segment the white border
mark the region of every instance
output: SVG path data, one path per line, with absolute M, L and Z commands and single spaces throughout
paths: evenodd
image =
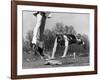
M 17 75 L 35 74 L 39 74 L 54 73 L 69 72 L 73 72 L 88 71 L 94 71 L 94 10 L 92 9 L 82 9 L 72 8 L 68 8 L 52 7 L 36 6 L 29 6 L 21 5 L 17 5 L 17 46 L 18 44 L 17 49 Z M 22 10 L 38 11 L 44 11 L 59 12 L 67 12 L 82 13 L 89 13 L 90 15 L 90 32 L 91 30 L 90 35 L 90 66 L 86 66 L 74 67 L 68 67 L 52 68 L 44 68 L 46 69 L 41 68 L 35 69 L 37 68 L 33 69 L 22 69 Z

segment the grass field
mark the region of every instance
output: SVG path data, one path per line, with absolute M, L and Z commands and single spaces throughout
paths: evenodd
M 31 68 L 52 68 L 52 67 L 71 67 L 71 66 L 88 66 L 89 65 L 89 56 L 76 56 L 76 58 L 73 58 L 73 56 L 70 56 L 68 55 L 65 58 L 61 58 L 60 56 L 55 58 L 55 60 L 59 61 L 63 63 L 61 65 L 45 65 L 44 63 L 46 62 L 44 60 L 41 60 L 41 58 L 39 57 L 39 55 L 34 55 L 34 54 L 32 55 L 32 54 L 27 54 L 27 53 L 24 53 L 24 57 L 23 57 L 23 64 L 22 64 L 23 69 L 31 69 Z M 26 56 L 27 55 L 27 57 Z M 26 54 L 26 55 L 25 54 Z M 27 57 L 28 57 L 28 58 Z

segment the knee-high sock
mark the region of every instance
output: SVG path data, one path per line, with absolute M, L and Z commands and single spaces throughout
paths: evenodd
M 57 46 L 57 39 L 56 37 L 54 44 L 53 51 L 51 57 L 52 58 L 54 58 Z
M 65 57 L 67 53 L 68 49 L 68 41 L 67 36 L 64 36 L 65 42 L 65 49 L 62 57 Z
M 41 23 L 42 17 L 39 13 L 37 16 L 37 20 L 36 25 L 34 28 L 33 33 L 32 43 L 35 44 L 37 43 L 37 39 L 39 38 L 40 31 L 39 31 Z

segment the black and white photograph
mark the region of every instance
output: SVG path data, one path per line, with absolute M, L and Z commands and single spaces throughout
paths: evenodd
M 22 27 L 23 33 L 23 53 L 22 57 L 23 57 L 22 67 L 23 69 L 38 68 L 45 68 L 58 67 L 62 67 L 87 66 L 90 64 L 89 57 L 90 59 L 90 50 L 89 52 L 90 45 L 90 41 L 89 30 L 90 26 L 89 22 L 90 16 L 88 13 L 80 13 L 62 12 L 55 12 L 37 11 L 29 11 L 26 10 L 22 11 L 22 20 L 23 29 Z
M 26 2 L 21 2 L 17 1 L 19 2 L 14 2 L 12 6 L 12 54 L 11 59 L 12 67 L 11 69 L 12 77 L 21 79 L 24 78 L 30 78 L 49 77 L 62 76 L 79 75 L 92 74 L 96 74 L 97 72 L 97 41 L 96 43 L 97 37 L 97 24 L 96 26 L 97 19 L 97 15 L 96 17 L 97 11 L 97 7 L 92 5 L 64 4 L 52 3 Z

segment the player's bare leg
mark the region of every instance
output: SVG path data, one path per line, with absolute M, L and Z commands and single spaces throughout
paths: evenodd
M 51 57 L 51 59 L 54 59 L 55 58 L 55 54 L 57 46 L 57 39 L 56 37 L 54 44 L 53 51 Z
M 66 57 L 66 56 L 68 49 L 68 40 L 66 36 L 64 36 L 65 42 L 65 49 L 63 55 L 60 57 Z

